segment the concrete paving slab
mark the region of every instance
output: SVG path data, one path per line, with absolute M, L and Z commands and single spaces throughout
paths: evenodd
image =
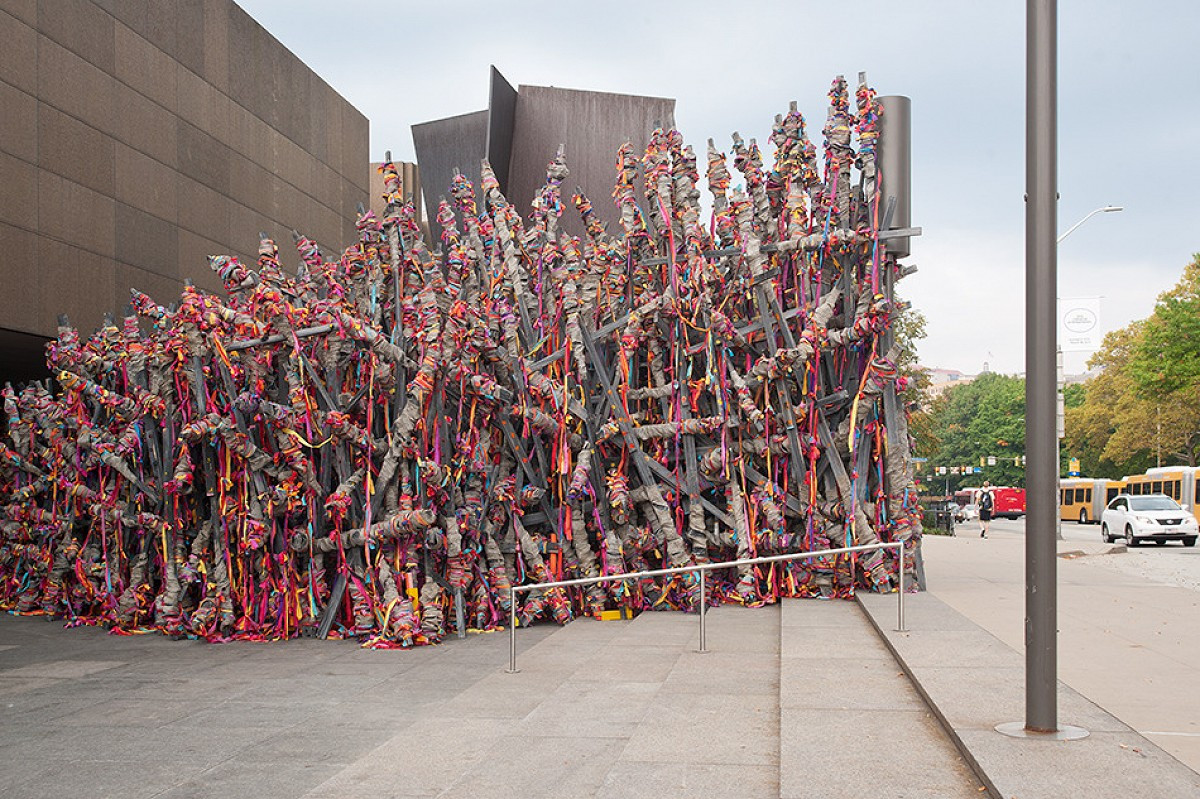
M 192 713 L 164 725 L 161 729 L 186 731 L 192 734 L 205 730 L 252 729 L 275 731 L 295 725 L 311 716 L 312 708 L 305 704 L 230 700 L 210 703 Z
M 503 737 L 488 751 L 484 762 L 477 765 L 448 787 L 439 797 L 446 799 L 510 799 L 517 796 L 526 799 L 556 799 L 592 796 L 605 779 L 611 764 L 620 754 L 625 744 L 625 738 L 553 737 L 517 735 Z
M 794 601 L 785 604 L 781 629 L 779 775 L 780 797 L 858 797 L 872 795 L 912 797 L 975 797 L 980 785 L 949 739 L 856 603 L 839 601 L 801 603 Z M 813 652 L 833 652 L 833 657 L 819 657 Z
M 77 747 L 78 735 L 72 730 L 37 728 L 18 730 L 5 727 L 0 742 L 0 761 L 5 765 L 0 770 L 0 787 L 18 784 L 81 757 Z M 12 794 L 1 793 L 7 797 Z
M 213 693 L 206 694 L 216 700 L 243 701 L 254 701 L 280 704 L 301 700 L 307 704 L 337 705 L 351 698 L 365 695 L 384 686 L 387 682 L 379 678 L 360 680 L 349 674 L 330 676 L 317 674 L 280 677 L 266 669 L 256 672 L 252 671 L 235 680 L 225 689 L 220 688 L 225 682 L 204 677 L 204 684 L 212 687 Z
M 840 628 L 839 616 L 823 611 L 824 606 L 840 604 L 844 600 L 807 600 L 791 598 L 780 599 L 781 626 L 787 628 L 793 627 L 802 628 Z
M 331 719 L 323 716 L 310 718 L 255 744 L 251 750 L 237 755 L 235 759 L 245 762 L 274 763 L 282 764 L 311 763 L 349 765 L 392 738 L 396 732 L 412 723 L 410 716 L 392 728 L 364 727 L 352 719 Z
M 569 675 L 565 670 L 553 675 L 525 673 L 509 674 L 493 670 L 468 688 L 459 692 L 452 698 L 429 709 L 426 715 L 452 719 L 468 716 L 476 718 L 491 718 L 515 721 L 525 718 L 548 698 Z
M 207 705 L 198 699 L 165 701 L 158 699 L 134 699 L 122 698 L 100 702 L 77 711 L 54 719 L 56 724 L 71 727 L 158 727 L 182 720 L 205 710 Z
M 50 678 L 28 677 L 14 677 L 0 676 L 0 699 L 11 694 L 23 694 L 36 689 L 43 688 L 55 685 L 58 681 Z M 1 708 L 4 703 L 0 703 Z
M 6 797 L 13 796 L 21 796 L 21 787 L 30 783 L 36 784 L 38 779 L 43 775 L 59 767 L 55 765 L 44 765 L 32 766 L 25 764 L 15 768 L 0 768 L 0 794 Z
M 490 745 L 510 732 L 510 726 L 505 720 L 464 718 L 459 720 L 437 719 L 418 721 L 346 767 L 339 770 L 303 795 L 310 798 L 370 795 L 375 796 L 405 795 L 410 796 L 434 796 L 452 784 L 465 772 L 485 761 Z
M 844 628 L 827 634 L 809 635 L 785 635 L 782 644 L 781 655 L 783 659 L 823 661 L 841 661 L 848 660 L 860 662 L 869 660 L 878 661 L 888 659 L 888 651 L 875 635 L 866 635 L 861 629 L 856 632 Z
M 779 671 L 778 656 L 752 659 L 742 652 L 722 651 L 709 651 L 705 654 L 686 652 L 678 660 L 660 689 L 665 693 L 751 695 L 758 694 L 775 697 L 779 695 Z M 775 636 L 778 641 L 778 630 Z
M 989 779 L 997 795 L 1022 799 L 1061 799 L 1065 797 L 1110 797 L 1124 799 L 1192 799 L 1200 795 L 1200 777 L 1137 733 L 1095 732 L 1082 741 L 1061 742 L 1005 739 L 1012 744 L 997 746 L 995 738 L 1004 737 L 990 730 L 965 730 L 959 733 L 965 746 L 978 758 L 986 758 Z
M 1173 732 L 1157 733 L 1153 731 L 1141 731 L 1142 735 L 1153 742 L 1169 754 L 1186 764 L 1200 762 L 1200 735 L 1193 733 L 1177 733 Z
M 124 728 L 119 735 L 110 730 L 107 734 L 99 734 L 93 729 L 83 728 L 70 733 L 63 743 L 74 759 L 132 761 L 143 759 L 150 761 L 182 759 L 204 767 L 212 767 L 248 750 L 278 732 L 269 728 L 233 727 L 215 728 L 199 735 L 195 729 L 164 727 L 160 728 Z
M 777 699 L 760 695 L 729 696 L 659 693 L 648 709 L 646 722 L 636 729 L 621 755 L 620 762 L 700 763 L 773 767 L 778 765 L 779 712 Z
M 994 724 L 1024 720 L 1023 655 L 999 641 L 983 628 L 942 630 L 912 627 L 906 634 L 889 629 L 885 597 L 859 594 L 859 602 L 972 767 L 994 797 L 1029 799 L 1060 799 L 1064 796 L 1159 797 L 1200 797 L 1200 776 L 1144 737 L 1130 730 L 1120 730 L 1123 724 L 1061 682 L 1058 687 L 1061 708 L 1091 720 L 1094 728 L 1086 739 L 1064 742 L 1010 738 L 993 730 Z M 909 597 L 914 609 L 938 604 L 942 601 L 928 592 Z M 949 618 L 946 608 L 925 614 L 925 619 Z M 1079 723 L 1060 712 L 1060 723 Z M 990 678 L 985 691 L 981 687 L 983 678 Z
M 584 666 L 573 673 L 572 679 L 579 681 L 586 680 L 605 682 L 664 682 L 685 650 L 677 645 L 627 645 L 609 647 L 595 653 Z
M 942 667 L 922 667 L 919 672 L 922 683 L 932 695 L 942 695 L 956 691 L 970 692 L 973 700 L 959 702 L 939 708 L 955 728 L 991 729 L 1003 720 L 1022 720 L 1025 712 L 1024 702 L 1025 670 L 1010 664 L 992 667 L 964 667 L 949 665 Z M 1128 726 L 1065 685 L 1060 685 L 1058 692 L 1058 713 L 1060 720 L 1093 731 L 1129 732 Z
M 58 660 L 37 663 L 17 668 L 9 669 L 4 672 L 5 677 L 32 677 L 66 679 L 77 678 L 127 665 L 127 661 Z
M 1059 679 L 1138 731 L 1172 734 L 1148 736 L 1195 771 L 1200 772 L 1200 746 L 1188 744 L 1200 731 L 1200 692 L 1178 689 L 1200 683 L 1200 637 L 1195 636 L 1195 621 L 1200 615 L 1200 594 L 1193 583 L 1165 584 L 1153 581 L 1162 573 L 1162 559 L 1200 556 L 1195 549 L 1173 548 L 1058 560 Z M 925 539 L 926 561 L 931 593 L 1020 653 L 1023 649 L 1024 589 L 1024 536 L 1021 522 L 998 523 L 993 548 L 969 547 L 970 542 L 949 538 Z M 1064 525 L 1064 534 L 1071 540 L 1059 542 L 1059 550 L 1076 548 L 1079 534 L 1099 536 L 1095 528 L 1079 531 L 1075 525 Z M 1142 567 L 1128 567 L 1130 557 L 1142 559 Z M 1145 571 L 1149 557 L 1158 571 Z
M 93 692 L 76 694 L 63 686 L 63 681 L 55 681 L 47 686 L 41 686 L 22 693 L 10 693 L 0 703 L 0 741 L 4 736 L 4 731 L 30 723 L 50 725 L 58 719 L 83 710 L 106 700 L 106 696 L 101 692 Z
M 173 786 L 201 773 L 203 768 L 180 760 L 152 762 L 139 759 L 127 761 L 100 761 L 72 760 L 44 770 L 32 778 L 13 786 L 7 796 L 23 799 L 59 799 L 63 797 L 85 795 L 92 799 L 147 799 L 161 795 L 165 786 Z
M 648 797 L 736 797 L 740 799 L 777 799 L 780 794 L 776 770 L 754 765 L 702 764 L 623 762 L 612 767 L 595 793 L 596 799 L 644 799 Z
M 910 682 L 889 654 L 887 659 L 864 661 L 843 660 L 828 662 L 810 658 L 783 658 L 780 663 L 780 708 L 850 710 L 926 710 L 927 706 L 913 690 Z
M 560 686 L 513 729 L 521 735 L 539 734 L 551 737 L 564 737 L 568 736 L 628 738 L 645 717 L 662 684 L 655 682 L 633 682 L 611 683 L 571 680 Z
M 928 710 L 827 710 L 783 708 L 780 721 L 780 799 L 858 799 L 869 796 L 902 797 L 906 799 L 966 799 L 979 796 L 979 783 Z
M 907 624 L 909 632 L 897 633 L 890 629 L 883 631 L 902 647 L 903 661 L 915 668 L 945 666 L 948 662 L 964 668 L 986 668 L 1006 665 L 1020 669 L 1021 663 L 1011 661 L 1012 649 L 991 635 L 984 633 L 978 628 L 974 630 L 941 630 L 928 627 L 919 628 Z M 872 602 L 871 609 L 876 610 L 879 604 Z
M 297 763 L 281 769 L 277 763 L 250 763 L 233 760 L 208 769 L 170 789 L 155 795 L 160 799 L 228 799 L 232 797 L 251 797 L 255 799 L 291 799 L 318 785 L 338 770 L 339 766 L 319 763 Z
M 671 612 L 648 612 L 642 614 L 632 621 L 592 622 L 588 620 L 578 620 L 611 631 L 612 645 L 617 646 L 664 645 L 686 645 L 698 630 L 698 616 Z M 680 615 L 690 623 L 681 623 Z
M 709 651 L 715 653 L 759 654 L 778 655 L 780 646 L 779 630 L 780 622 L 780 609 L 778 605 L 755 608 L 749 608 L 736 605 L 728 605 L 708 610 L 706 614 L 706 644 Z M 688 648 L 699 650 L 699 620 L 693 614 L 684 618 L 693 625 L 692 634 L 687 641 Z
M 541 623 L 518 631 L 520 674 L 507 675 L 508 639 L 503 632 L 406 652 L 370 652 L 350 642 L 294 642 L 271 647 L 236 644 L 213 646 L 149 636 L 133 640 L 0 617 L 0 640 L 19 641 L 18 649 L 0 652 L 0 689 L 7 683 L 13 691 L 0 699 L 0 719 L 0 762 L 16 763 L 3 778 L 27 783 L 54 776 L 69 761 L 186 763 L 193 769 L 153 776 L 164 797 L 238 796 L 325 799 L 455 796 L 779 796 L 781 676 L 799 690 L 815 676 L 847 688 L 852 700 L 874 707 L 867 694 L 879 693 L 901 702 L 886 675 L 897 670 L 853 603 L 813 603 L 812 619 L 785 626 L 786 607 L 715 609 L 708 620 L 711 654 L 699 654 L 696 614 L 648 613 L 630 622 L 579 620 L 564 628 Z M 4 677 L 5 669 L 59 661 L 127 664 L 62 678 Z M 847 727 L 802 756 L 805 764 L 823 758 L 825 749 L 851 750 L 860 732 Z M 835 657 L 828 661 L 780 654 L 812 645 Z M 859 656 L 878 666 L 869 677 L 846 679 Z M 122 724 L 102 725 L 106 713 Z

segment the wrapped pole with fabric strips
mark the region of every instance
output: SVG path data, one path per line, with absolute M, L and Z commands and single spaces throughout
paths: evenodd
M 896 373 L 894 281 L 906 272 L 887 251 L 887 188 L 879 186 L 880 103 L 863 79 L 853 98 L 840 76 L 832 86 L 822 166 L 795 104 L 774 122 L 771 167 L 757 144 L 735 134 L 728 155 L 710 141 L 703 158 L 712 212 L 701 206 L 699 158 L 676 130 L 657 130 L 640 156 L 627 144 L 616 155 L 617 230 L 608 231 L 583 193 L 567 196 L 569 153 L 556 154 L 527 217 L 504 194 L 486 161 L 478 191 L 460 174 L 437 210 L 442 238 L 427 242 L 391 163 L 383 164 L 386 212 L 358 215 L 358 240 L 334 259 L 298 233 L 290 256 L 264 235 L 253 266 L 224 255 L 210 259 L 227 292 L 219 297 L 189 286 L 168 306 L 134 291 L 130 313 L 85 339 L 64 319 L 47 355 L 55 381 L 4 388 L 5 439 L 0 449 L 0 605 L 19 614 L 44 614 L 128 634 L 152 631 L 207 640 L 355 637 L 371 648 L 437 643 L 449 630 L 496 629 L 509 620 L 510 586 L 885 541 L 906 541 L 902 562 L 884 552 L 714 571 L 707 601 L 760 605 L 785 597 L 847 597 L 856 590 L 895 591 L 898 569 L 913 570 L 921 533 L 910 465 L 904 378 Z M 516 614 L 521 625 L 613 611 L 697 610 L 695 576 L 522 592 Z M 573 238 L 559 226 L 563 213 L 580 213 L 586 234 Z

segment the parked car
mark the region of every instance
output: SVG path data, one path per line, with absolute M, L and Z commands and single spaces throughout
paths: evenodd
M 977 504 L 969 503 L 958 507 L 955 513 L 955 521 L 960 523 L 973 520 L 978 519 L 979 515 L 979 509 Z
M 1179 540 L 1186 546 L 1195 546 L 1200 530 L 1195 517 L 1172 498 L 1162 494 L 1134 495 L 1120 494 L 1109 503 L 1102 515 L 1102 537 L 1108 543 L 1123 537 L 1129 546 L 1137 546 L 1143 541 L 1153 541 L 1159 546 L 1171 540 Z

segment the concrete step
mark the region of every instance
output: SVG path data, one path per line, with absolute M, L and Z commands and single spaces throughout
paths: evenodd
M 665 796 L 734 796 L 747 798 L 893 796 L 954 798 L 977 796 L 978 784 L 855 603 L 789 600 L 766 608 L 720 607 L 708 612 L 707 653 L 699 653 L 698 617 L 694 614 L 646 613 L 631 621 L 598 622 L 584 618 L 559 629 L 543 625 L 518 632 L 520 674 L 506 674 L 505 634 L 495 634 L 478 653 L 456 648 L 456 660 L 430 659 L 427 671 L 409 669 L 392 691 L 379 690 L 380 702 L 403 703 L 407 693 L 438 696 L 413 709 L 411 723 L 307 794 L 308 799 L 352 797 L 597 797 L 601 799 L 660 799 Z
M 778 609 L 715 608 L 708 616 L 709 654 L 698 653 L 698 617 L 692 613 L 645 613 L 631 621 L 597 622 L 584 618 L 548 634 L 526 650 L 520 641 L 541 628 L 518 632 L 520 674 L 505 674 L 503 661 L 492 663 L 454 695 L 424 708 L 407 728 L 307 794 L 309 799 L 341 797 L 592 797 L 735 796 L 778 797 Z M 453 678 L 461 683 L 464 672 L 456 671 Z
M 698 617 L 693 614 L 643 614 L 617 644 L 624 644 L 632 634 L 660 640 L 675 653 L 674 663 L 649 699 L 644 714 L 594 796 L 604 799 L 631 799 L 673 797 L 742 797 L 750 799 L 778 797 L 778 696 L 779 616 L 777 607 L 750 609 L 730 605 L 710 610 L 707 616 L 707 654 L 699 653 Z
M 779 796 L 785 799 L 820 796 L 826 799 L 857 799 L 864 796 L 946 799 L 977 797 L 981 786 L 855 602 L 784 599 L 781 604 L 778 706 L 780 719 Z
M 1066 796 L 1141 798 L 1200 796 L 1200 776 L 1108 712 L 1062 682 L 1057 683 L 1057 707 L 1060 724 L 1080 725 L 1091 733 L 1084 739 L 1067 741 L 1009 737 L 995 731 L 996 724 L 1025 720 L 1025 657 L 931 593 L 910 596 L 906 609 L 908 633 L 894 632 L 894 612 L 885 597 L 863 595 L 859 602 L 908 674 L 938 714 L 961 750 L 970 754 L 977 772 L 985 776 L 990 795 L 1026 799 L 1056 799 Z

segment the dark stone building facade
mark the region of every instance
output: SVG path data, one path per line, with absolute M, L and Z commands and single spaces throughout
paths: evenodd
M 185 277 L 213 291 L 220 286 L 206 264 L 209 254 L 234 254 L 253 261 L 260 230 L 275 238 L 286 251 L 295 227 L 333 253 L 352 240 L 355 207 L 369 202 L 368 120 L 230 0 L 0 0 L 0 282 L 0 380 L 37 376 L 44 337 L 54 335 L 57 315 L 63 312 L 87 336 L 106 312 L 123 313 L 131 286 L 166 302 L 176 297 Z
M 479 187 L 480 161 L 486 156 L 508 200 L 527 217 L 533 197 L 545 183 L 546 168 L 562 145 L 570 175 L 562 187 L 566 204 L 578 186 L 587 194 L 600 218 L 609 223 L 610 232 L 619 218 L 611 198 L 616 176 L 617 150 L 625 141 L 632 142 L 639 159 L 654 129 L 674 127 L 674 99 L 524 85 L 515 88 L 493 67 L 490 74 L 489 109 L 414 125 L 412 130 L 430 226 L 437 230 L 435 218 L 439 197 L 446 196 L 455 167 Z M 570 206 L 562 216 L 562 227 L 572 234 L 581 235 L 584 227 Z

